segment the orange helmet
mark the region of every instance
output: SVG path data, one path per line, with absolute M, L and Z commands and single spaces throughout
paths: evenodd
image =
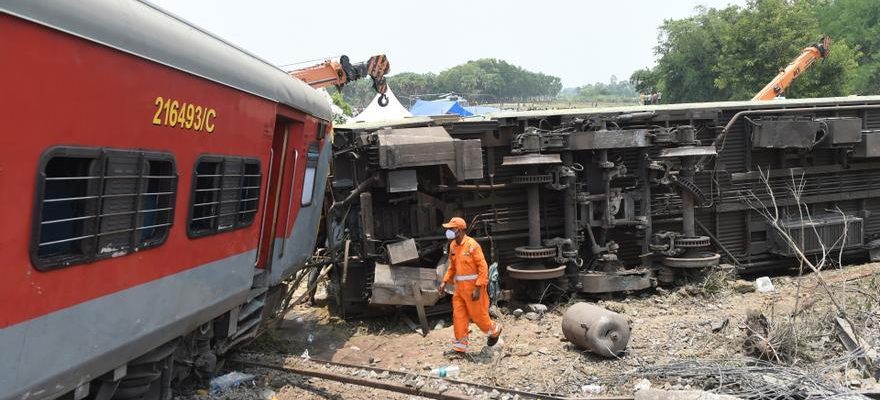
M 462 230 L 466 230 L 466 224 L 465 220 L 459 217 L 454 217 L 449 220 L 449 222 L 443 224 L 442 226 L 449 229 L 454 228 Z

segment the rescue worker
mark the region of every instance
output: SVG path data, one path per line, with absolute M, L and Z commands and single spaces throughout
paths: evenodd
M 438 289 L 441 294 L 445 291 L 446 285 L 454 281 L 454 291 L 452 300 L 453 312 L 453 325 L 455 340 L 451 349 L 458 353 L 466 353 L 469 342 L 468 333 L 471 320 L 485 333 L 488 334 L 487 346 L 494 346 L 497 342 L 502 331 L 501 325 L 489 317 L 489 299 L 487 291 L 488 281 L 488 266 L 481 248 L 477 241 L 465 234 L 466 223 L 462 218 L 454 217 L 449 222 L 442 225 L 446 229 L 446 237 L 451 240 L 449 248 L 449 267 Z

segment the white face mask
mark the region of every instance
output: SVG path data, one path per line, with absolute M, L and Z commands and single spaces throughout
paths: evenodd
M 447 239 L 451 240 L 455 239 L 456 235 L 454 230 L 448 229 L 447 229 L 445 233 Z

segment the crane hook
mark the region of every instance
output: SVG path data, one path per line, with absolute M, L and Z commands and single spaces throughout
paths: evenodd
M 387 95 L 384 93 L 380 93 L 379 97 L 377 102 L 379 106 L 384 107 L 388 105 L 389 103 L 389 101 Z

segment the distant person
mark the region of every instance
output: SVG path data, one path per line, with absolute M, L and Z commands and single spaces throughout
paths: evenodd
M 643 92 L 639 92 L 639 104 L 641 105 L 645 105 L 646 97 L 645 93 Z

